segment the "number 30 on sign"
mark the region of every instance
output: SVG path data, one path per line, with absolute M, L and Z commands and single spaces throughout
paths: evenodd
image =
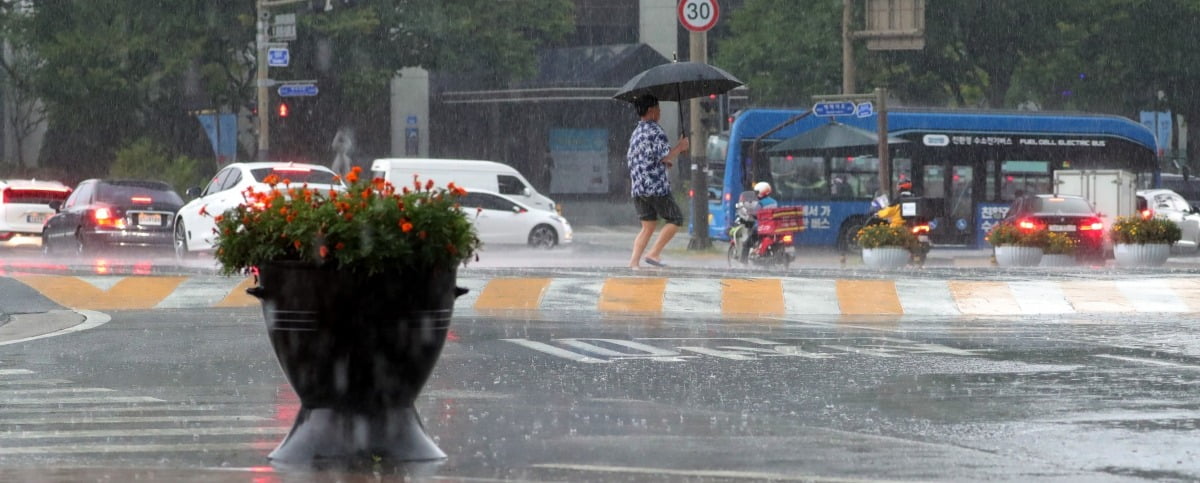
M 687 29 L 694 32 L 703 32 L 712 28 L 717 21 L 719 14 L 719 8 L 716 0 L 680 0 L 678 8 L 678 14 L 681 24 Z

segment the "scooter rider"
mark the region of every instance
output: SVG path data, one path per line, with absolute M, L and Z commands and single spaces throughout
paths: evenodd
M 759 182 L 754 185 L 754 189 L 757 195 L 759 202 L 759 208 L 773 208 L 778 207 L 778 203 L 769 195 L 772 193 L 772 189 L 769 183 L 762 181 L 764 182 Z

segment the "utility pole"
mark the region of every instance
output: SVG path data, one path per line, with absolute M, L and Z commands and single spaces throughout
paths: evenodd
M 265 161 L 269 160 L 270 132 L 269 80 L 268 71 L 267 51 L 269 39 L 269 30 L 270 13 L 267 8 L 266 0 L 256 0 L 256 44 L 257 70 L 256 74 L 258 138 L 257 160 Z
M 703 128 L 701 120 L 701 102 L 699 98 L 693 98 L 689 100 L 690 147 L 691 197 L 692 227 L 693 235 L 687 248 L 694 250 L 706 250 L 711 248 L 708 223 L 708 201 L 706 147 L 707 134 Z M 689 33 L 689 54 L 691 62 L 707 64 L 707 32 L 694 32 Z
M 852 94 L 856 92 L 855 79 L 856 75 L 854 57 L 854 48 L 853 43 L 854 33 L 852 29 L 853 13 L 853 0 L 843 0 L 842 33 L 843 37 L 842 42 L 842 65 L 843 69 L 842 94 Z

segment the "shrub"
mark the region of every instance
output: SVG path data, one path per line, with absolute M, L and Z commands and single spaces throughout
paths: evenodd
M 891 226 L 887 224 L 875 224 L 864 227 L 858 231 L 856 239 L 860 247 L 866 249 L 871 249 L 883 247 L 898 247 L 907 249 L 911 252 L 919 249 L 919 243 L 915 235 L 905 226 Z
M 1049 233 L 1047 229 L 1043 228 L 1032 230 L 1023 230 L 1012 224 L 1007 223 L 1003 223 L 995 226 L 987 235 L 986 240 L 993 246 L 1009 246 L 1040 247 L 1044 248 L 1047 246 Z
M 1119 244 L 1173 244 L 1181 239 L 1182 233 L 1178 225 L 1170 220 L 1159 218 L 1144 218 L 1137 216 L 1130 217 L 1120 217 L 1113 225 L 1110 232 L 1113 242 Z
M 1051 254 L 1074 255 L 1078 244 L 1076 240 L 1062 233 L 1048 233 L 1047 238 L 1047 242 L 1044 248 L 1044 254 Z
M 159 180 L 164 181 L 172 185 L 178 193 L 184 193 L 190 187 L 203 185 L 207 181 L 205 173 L 200 172 L 202 163 L 198 160 L 185 156 L 170 159 L 166 149 L 148 138 L 143 137 L 125 146 L 118 151 L 114 162 L 109 171 L 109 177 L 115 178 Z

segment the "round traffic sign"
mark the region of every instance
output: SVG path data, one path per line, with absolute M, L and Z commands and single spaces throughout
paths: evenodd
M 703 32 L 712 28 L 718 20 L 719 14 L 719 8 L 716 0 L 680 0 L 678 7 L 678 16 L 681 23 L 686 29 L 695 32 Z

